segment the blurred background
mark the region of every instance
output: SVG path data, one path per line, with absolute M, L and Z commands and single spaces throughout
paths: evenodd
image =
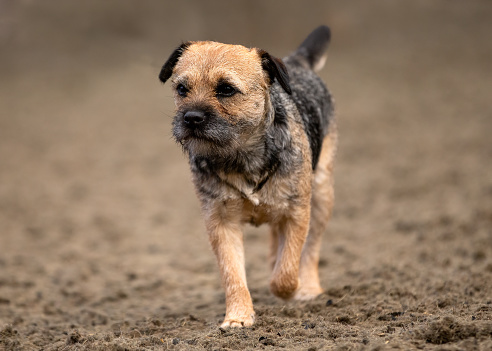
M 214 259 L 208 247 L 198 205 L 192 187 L 186 158 L 171 138 L 171 122 L 174 108 L 170 88 L 157 79 L 161 66 L 175 47 L 186 40 L 213 40 L 259 47 L 280 58 L 290 52 L 319 24 L 329 25 L 333 31 L 326 66 L 320 74 L 335 97 L 340 139 L 336 168 L 336 206 L 323 251 L 322 281 L 333 286 L 346 272 L 386 264 L 398 266 L 426 263 L 417 270 L 447 261 L 482 269 L 491 262 L 490 230 L 471 240 L 468 234 L 451 241 L 427 233 L 435 223 L 462 228 L 463 223 L 488 223 L 492 220 L 492 69 L 492 3 L 488 1 L 289 1 L 64 1 L 0 0 L 0 322 L 11 323 L 21 314 L 26 321 L 38 313 L 66 320 L 72 319 L 61 312 L 96 302 L 115 321 L 120 314 L 141 316 L 164 303 L 169 308 L 221 297 Z M 265 229 L 247 229 L 247 256 L 250 284 L 267 288 L 268 272 L 263 265 L 267 256 Z M 120 296 L 127 296 L 124 312 L 108 306 Z M 453 262 L 457 249 L 468 250 L 461 262 Z M 484 257 L 476 267 L 473 256 Z M 448 256 L 436 256 L 442 249 Z

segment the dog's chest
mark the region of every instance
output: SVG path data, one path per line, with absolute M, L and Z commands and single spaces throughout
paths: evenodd
M 246 177 L 241 174 L 233 174 L 220 171 L 216 174 L 221 183 L 222 193 L 225 199 L 238 199 L 240 198 L 247 199 L 254 204 L 257 205 L 260 203 L 260 198 L 256 190 L 256 183 L 253 181 L 248 181 Z
M 243 209 L 242 212 L 242 220 L 257 226 L 272 221 L 286 213 L 292 204 L 293 194 L 295 190 L 287 179 L 281 179 L 277 177 L 271 177 L 259 190 L 257 183 L 246 181 L 242 175 L 221 175 L 221 179 L 223 180 L 221 193 L 223 201 L 241 201 Z
M 262 205 L 268 205 L 279 204 L 288 198 L 287 194 L 291 193 L 292 191 L 285 179 L 279 179 L 278 177 L 265 175 L 252 179 L 248 178 L 241 174 L 235 174 L 218 172 L 218 177 L 221 181 L 224 194 L 229 198 L 242 198 L 248 200 L 255 206 Z
M 200 162 L 192 162 L 193 178 L 199 197 L 206 202 L 233 203 L 241 205 L 242 221 L 257 225 L 274 220 L 286 214 L 299 196 L 299 181 L 292 172 L 281 175 L 277 172 L 273 174 L 266 172 L 259 174 L 246 174 L 238 172 L 228 172 L 222 169 L 213 169 L 208 161 L 200 160 Z

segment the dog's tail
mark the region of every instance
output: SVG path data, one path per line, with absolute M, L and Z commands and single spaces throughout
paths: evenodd
M 326 58 L 325 52 L 330 42 L 331 34 L 329 27 L 322 25 L 317 28 L 312 32 L 308 36 L 301 44 L 293 55 L 309 68 L 315 71 L 319 71 L 323 68 Z

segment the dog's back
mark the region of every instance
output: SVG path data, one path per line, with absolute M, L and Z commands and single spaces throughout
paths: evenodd
M 315 72 L 321 69 L 324 65 L 326 57 L 325 53 L 331 37 L 330 30 L 327 26 L 320 26 L 311 33 L 301 44 L 296 51 L 283 59 L 288 71 L 291 90 L 292 99 L 296 106 L 302 119 L 306 133 L 308 137 L 311 149 L 312 163 L 313 170 L 316 168 L 321 150 L 323 139 L 327 135 L 333 115 L 333 102 L 330 94 L 324 83 Z M 278 100 L 274 95 L 272 100 L 275 105 Z

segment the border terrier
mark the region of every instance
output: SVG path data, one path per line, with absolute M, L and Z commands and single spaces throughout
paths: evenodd
M 246 222 L 257 226 L 268 222 L 271 228 L 270 260 L 271 266 L 270 291 L 282 299 L 306 300 L 313 298 L 323 292 L 319 281 L 318 268 L 321 237 L 326 228 L 333 204 L 333 164 L 337 140 L 331 95 L 315 72 L 324 66 L 325 52 L 330 40 L 330 29 L 321 25 L 311 33 L 292 54 L 281 60 L 260 49 L 209 41 L 185 42 L 176 49 L 162 67 L 159 77 L 163 83 L 171 78 L 176 110 L 172 125 L 174 137 L 188 155 L 193 181 L 201 206 L 210 242 L 217 259 L 226 298 L 226 313 L 221 328 L 250 326 L 254 323 L 255 314 L 246 279 L 241 225 Z

